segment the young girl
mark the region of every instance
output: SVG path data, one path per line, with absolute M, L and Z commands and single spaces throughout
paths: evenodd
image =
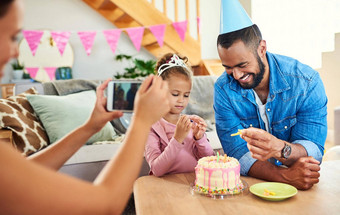
M 159 60 L 156 67 L 159 76 L 164 80 L 168 82 L 169 90 L 168 96 L 171 109 L 164 117 L 153 125 L 146 144 L 145 157 L 151 169 L 150 174 L 158 176 L 174 173 L 193 172 L 198 160 L 202 157 L 213 155 L 213 150 L 205 134 L 207 124 L 202 118 L 194 115 L 181 115 L 181 113 L 188 104 L 192 83 L 191 79 L 192 73 L 187 64 L 186 65 L 187 57 L 181 58 L 174 54 L 169 53 Z

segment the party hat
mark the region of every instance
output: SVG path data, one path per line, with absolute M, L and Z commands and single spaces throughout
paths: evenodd
M 251 20 L 246 12 L 238 0 L 221 0 L 220 24 L 220 34 L 223 34 L 228 33 L 242 29 L 253 25 L 252 21 Z

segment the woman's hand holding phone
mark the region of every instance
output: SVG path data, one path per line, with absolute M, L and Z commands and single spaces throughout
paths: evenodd
M 106 109 L 107 103 L 107 99 L 104 95 L 104 90 L 107 88 L 108 84 L 111 80 L 112 79 L 107 79 L 104 83 L 97 87 L 96 95 L 97 95 L 95 106 L 89 119 L 87 120 L 86 125 L 90 125 L 88 127 L 97 132 L 102 128 L 104 127 L 106 123 L 122 116 L 124 112 L 120 111 L 116 111 L 108 112 Z
M 146 78 L 140 87 L 138 91 L 135 99 L 134 114 L 134 118 L 141 119 L 146 126 L 150 126 L 160 119 L 163 116 L 170 111 L 170 106 L 167 95 L 168 93 L 168 85 L 166 81 L 163 81 L 161 77 L 151 75 Z

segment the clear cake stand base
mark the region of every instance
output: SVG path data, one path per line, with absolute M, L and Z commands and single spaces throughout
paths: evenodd
M 222 199 L 220 200 L 231 198 L 239 197 L 244 196 L 249 194 L 249 188 L 248 183 L 244 180 L 241 179 L 242 182 L 244 186 L 240 193 L 234 194 L 228 194 L 230 193 L 224 194 L 212 194 L 206 193 L 199 191 L 197 187 L 193 184 L 195 183 L 190 184 L 190 193 L 193 195 L 198 195 L 208 197 L 214 199 Z

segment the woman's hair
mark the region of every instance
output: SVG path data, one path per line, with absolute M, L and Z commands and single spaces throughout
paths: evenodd
M 0 18 L 1 18 L 6 15 L 7 12 L 9 7 L 10 7 L 11 3 L 15 2 L 13 1 L 15 0 L 0 0 Z
M 217 41 L 217 45 L 227 49 L 232 46 L 235 42 L 240 40 L 251 50 L 255 53 L 262 38 L 261 32 L 256 24 L 252 25 L 252 26 L 236 31 L 219 35 Z
M 191 80 L 192 74 L 191 66 L 189 65 L 187 57 L 183 57 L 177 54 L 172 53 L 168 53 L 158 60 L 156 65 L 155 72 L 164 80 L 165 80 L 169 79 L 171 75 L 180 74 L 184 75 L 185 76 L 190 80 Z M 174 59 L 178 57 L 178 60 Z

